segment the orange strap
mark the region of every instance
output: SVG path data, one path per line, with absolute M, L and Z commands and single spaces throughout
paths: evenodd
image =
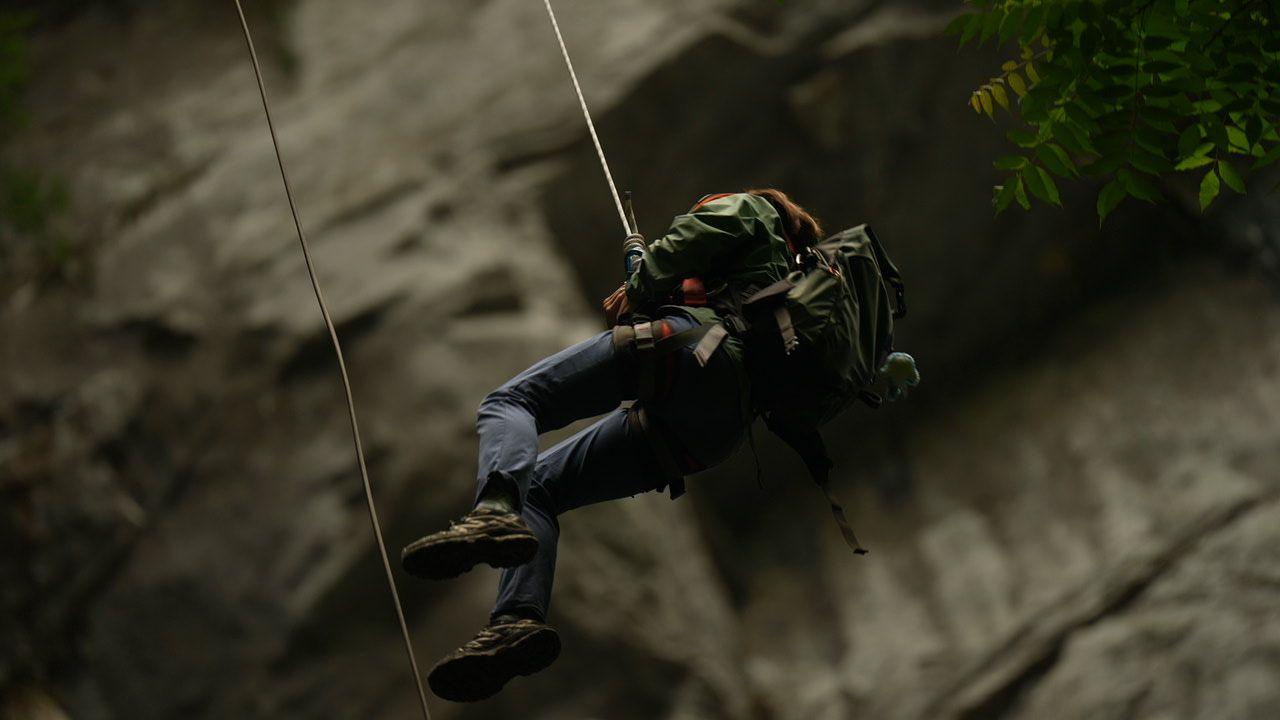
M 695 211 L 704 205 L 713 201 L 727 197 L 734 193 L 719 193 L 715 194 L 709 195 L 700 200 L 690 211 Z

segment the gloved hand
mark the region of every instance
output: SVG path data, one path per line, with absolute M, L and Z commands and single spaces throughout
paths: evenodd
M 620 317 L 631 312 L 629 301 L 625 291 L 625 284 L 622 285 L 603 301 L 602 304 L 606 319 L 610 327 L 616 325 Z
M 921 377 L 913 357 L 908 354 L 900 352 L 894 352 L 889 355 L 884 363 L 878 370 L 877 375 L 887 384 L 887 399 L 895 401 L 906 397 L 908 388 L 918 386 Z

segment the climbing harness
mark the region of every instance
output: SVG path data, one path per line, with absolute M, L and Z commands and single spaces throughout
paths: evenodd
M 409 632 L 383 538 L 367 469 L 350 382 L 341 345 L 318 280 L 280 148 L 271 113 L 261 69 L 248 24 L 240 0 L 234 0 L 253 68 L 282 181 L 310 281 L 336 356 L 345 395 L 352 434 L 366 502 L 372 526 L 416 685 L 424 720 L 431 720 L 420 672 L 416 660 Z

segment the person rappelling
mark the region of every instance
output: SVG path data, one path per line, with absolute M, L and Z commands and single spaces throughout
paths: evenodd
M 859 226 L 823 240 L 820 223 L 778 189 L 706 196 L 674 220 L 666 234 L 648 245 L 635 233 L 623 243 L 627 280 L 603 304 L 611 329 L 538 362 L 488 395 L 480 404 L 476 424 L 479 440 L 478 485 L 473 509 L 449 527 L 405 546 L 400 559 L 406 572 L 427 579 L 450 579 L 482 563 L 503 570 L 489 622 L 474 638 L 440 660 L 426 676 L 433 693 L 450 701 L 477 701 L 494 695 L 512 678 L 545 670 L 558 656 L 562 643 L 548 622 L 561 514 L 580 507 L 667 488 L 673 500 L 685 491 L 684 477 L 721 464 L 744 442 L 756 417 L 799 453 L 811 475 L 826 494 L 845 541 L 858 553 L 864 552 L 826 482 L 831 465 L 817 428 L 858 399 L 878 407 L 881 389 L 894 400 L 920 381 L 912 357 L 892 351 L 893 320 L 905 314 L 904 285 L 870 227 Z M 602 419 L 539 455 L 538 435 L 602 414 Z
M 560 638 L 546 620 L 551 598 L 560 515 L 575 508 L 668 487 L 673 500 L 685 492 L 684 477 L 720 464 L 740 445 L 757 417 L 797 452 L 824 494 L 847 545 L 865 554 L 827 482 L 831 464 L 818 429 L 858 399 L 878 407 L 882 391 L 895 400 L 920 381 L 913 358 L 893 350 L 893 321 L 906 315 L 902 279 L 869 226 L 862 225 L 823 239 L 820 223 L 778 189 L 704 196 L 658 240 L 647 245 L 625 213 L 550 2 L 543 1 L 622 224 L 629 233 L 623 245 L 626 280 L 603 304 L 611 329 L 539 362 L 488 395 L 478 409 L 479 471 L 474 506 L 461 520 L 402 549 L 404 570 L 427 579 L 452 578 L 482 563 L 502 569 L 497 599 L 487 625 L 471 640 L 441 659 L 426 677 L 433 692 L 450 701 L 478 701 L 499 692 L 511 678 L 544 670 L 560 655 Z M 430 712 L 409 629 L 385 545 L 363 449 L 354 398 L 337 329 L 324 298 L 276 132 L 261 66 L 240 0 L 234 0 L 304 264 L 337 360 L 365 502 L 424 719 Z M 604 418 L 542 454 L 537 451 L 540 434 L 601 414 Z

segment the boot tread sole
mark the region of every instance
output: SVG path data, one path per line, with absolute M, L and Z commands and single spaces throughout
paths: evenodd
M 531 533 L 518 532 L 500 536 L 488 535 L 457 536 L 440 539 L 430 536 L 411 543 L 404 548 L 401 558 L 404 569 L 412 575 L 427 579 L 448 579 L 456 577 L 472 569 L 477 564 L 484 563 L 496 568 L 507 568 L 520 566 L 532 560 L 537 551 L 538 541 Z
M 486 652 L 472 653 L 446 659 L 434 667 L 428 675 L 428 683 L 434 693 L 443 699 L 455 702 L 474 702 L 494 696 L 512 679 L 518 676 L 528 676 L 545 669 L 557 659 L 561 648 L 558 632 L 544 625 L 511 643 Z

